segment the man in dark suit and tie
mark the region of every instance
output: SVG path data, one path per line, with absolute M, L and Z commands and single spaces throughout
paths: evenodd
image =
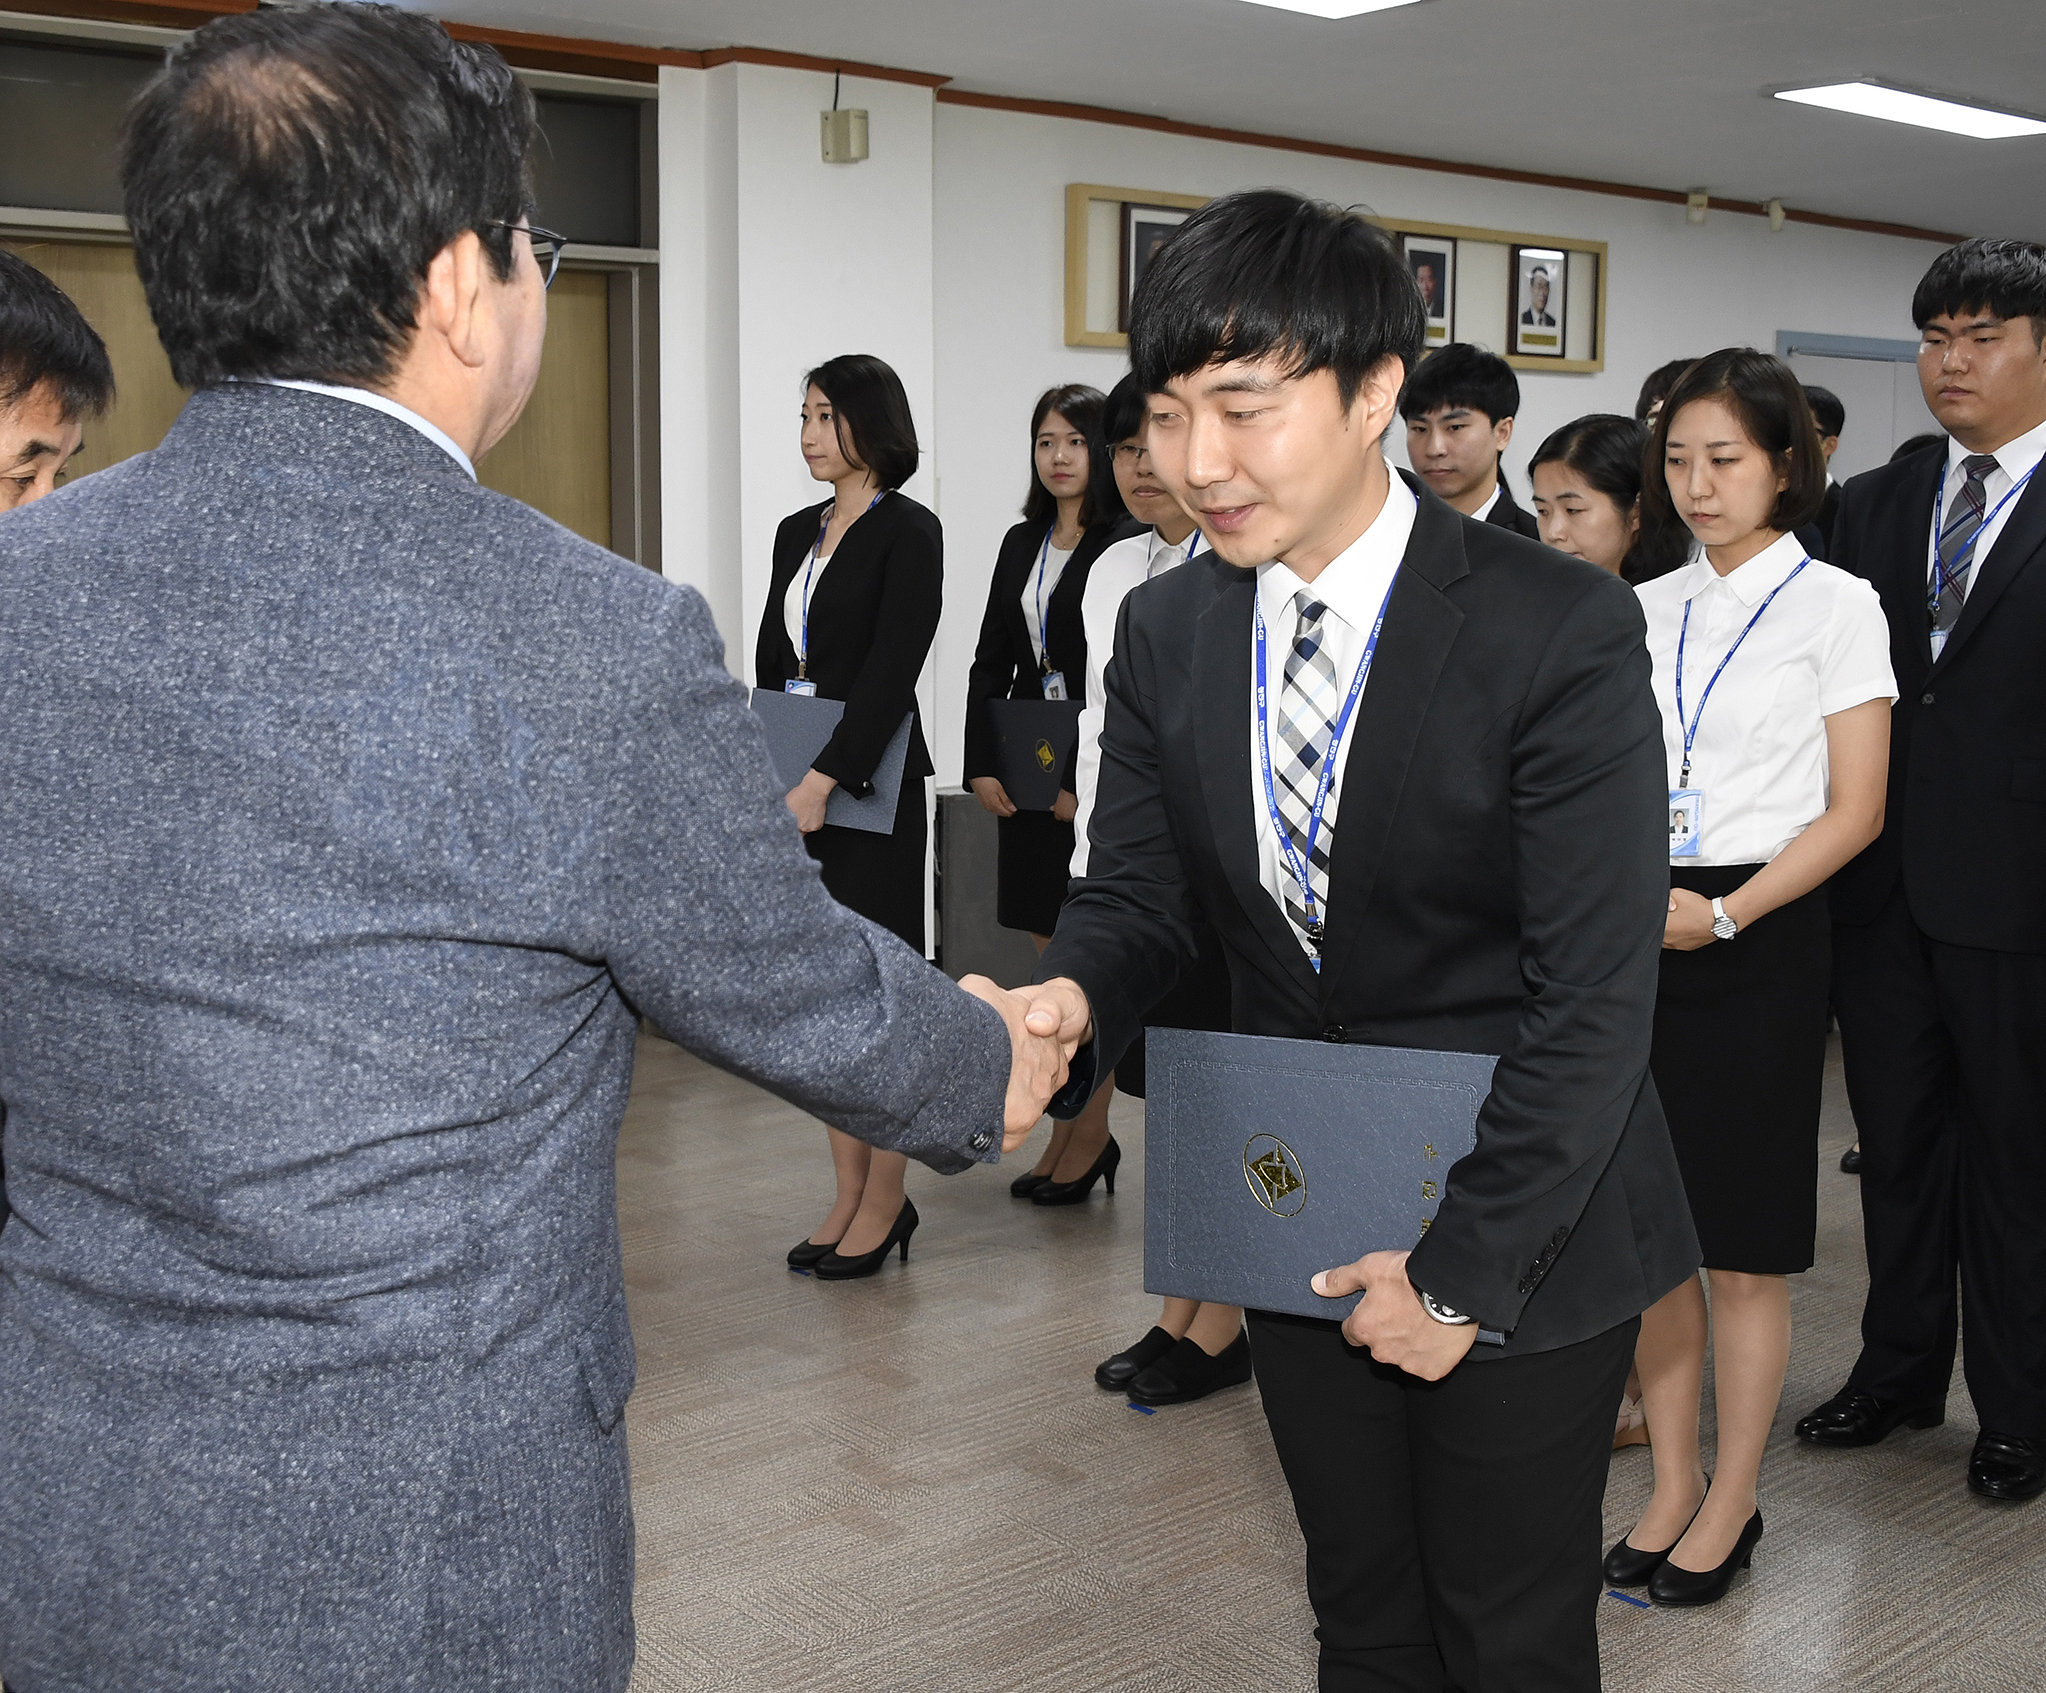
M 528 222 L 533 100 L 493 50 L 453 43 L 434 21 L 383 7 L 326 6 L 227 17 L 180 41 L 130 112 L 124 179 L 139 271 L 175 377 L 195 391 L 162 445 L 0 522 L 0 1072 L 13 1217 L 0 1234 L 0 1672 L 21 1690 L 624 1693 L 632 1666 L 633 1535 L 623 1409 L 634 1375 L 615 1211 L 615 1146 L 642 1013 L 687 1047 L 871 1141 L 952 1171 L 992 1158 L 1035 1119 L 1065 1067 L 998 989 L 982 1004 L 824 893 L 703 601 L 476 483 L 472 463 L 514 424 L 538 372 L 555 242 Z
M 1503 358 L 1469 343 L 1450 343 L 1429 354 L 1410 377 L 1398 403 L 1407 427 L 1408 458 L 1426 486 L 1461 514 L 1539 541 L 1538 520 L 1514 500 L 1503 473 L 1502 456 L 1513 435 L 1520 393 L 1516 375 Z
M 2046 570 L 2046 280 L 2046 245 L 2016 240 L 1968 240 L 1936 258 L 1913 297 L 1923 395 L 1952 439 L 1852 479 L 1841 498 L 1832 562 L 1873 582 L 1888 614 L 1897 684 L 1885 832 L 1834 878 L 1835 1000 L 1862 1157 L 1861 1192 L 1870 1278 L 1859 1357 L 1842 1392 L 1796 1425 L 1808 1443 L 1855 1447 L 1943 1420 L 1960 1326 L 1966 1330 L 1965 1377 L 1981 1425 L 1967 1474 L 1970 1489 L 1989 1499 L 2023 1502 L 2046 1491 Z
M 1813 557 L 1829 558 L 1842 494 L 1842 487 L 1831 475 L 1830 464 L 1839 447 L 1845 423 L 1844 403 L 1830 389 L 1814 384 L 1806 384 L 1802 389 L 1811 408 L 1829 468 L 1825 493 L 1813 526 L 1818 530 L 1820 545 Z
M 1187 960 L 1197 911 L 1222 937 L 1239 1033 L 1500 1054 L 1474 1152 L 1451 1168 L 1436 1221 L 1410 1252 L 1382 1251 L 1316 1277 L 1317 1293 L 1366 1293 L 1346 1323 L 1251 1312 L 1249 1333 L 1264 1406 L 1306 1540 L 1324 1690 L 1595 1688 L 1600 1511 L 1612 1420 L 1642 1310 L 1694 1271 L 1700 1257 L 1647 1058 L 1666 903 L 1666 773 L 1638 602 L 1616 578 L 1455 511 L 1387 468 L 1381 442 L 1424 334 L 1419 293 L 1382 233 L 1337 209 L 1271 189 L 1216 200 L 1186 223 L 1137 292 L 1131 360 L 1149 395 L 1146 442 L 1160 476 L 1199 523 L 1217 558 L 1138 587 L 1124 603 L 1110 669 L 1089 866 L 1044 957 L 1029 1028 L 1091 1041 L 1057 1110 L 1074 1111 Z

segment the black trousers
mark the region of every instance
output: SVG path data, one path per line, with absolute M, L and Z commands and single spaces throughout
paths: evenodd
M 1863 1149 L 1862 1200 L 1870 1282 L 1862 1323 L 1863 1347 L 1849 1384 L 1908 1405 L 1940 1403 L 1949 1389 L 1959 1322 L 1967 1327 L 1965 1378 L 1983 1428 L 2020 1437 L 2046 1438 L 2046 956 L 1958 947 L 1932 940 L 1918 929 L 1900 892 L 1872 924 L 1835 926 L 1834 992 L 1848 1091 Z
M 1257 1382 L 1306 1543 L 1308 1592 L 1318 1621 L 1320 1693 L 1595 1693 L 1601 1683 L 1595 1612 L 1601 1589 L 1601 1509 L 1613 1421 L 1638 1332 L 1638 1319 L 1554 1352 L 1461 1365 L 1440 1383 L 1424 1383 L 1348 1345 L 1332 1322 L 1252 1311 L 1249 1326 Z

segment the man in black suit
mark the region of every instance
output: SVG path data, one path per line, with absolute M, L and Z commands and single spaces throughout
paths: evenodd
M 1822 550 L 1813 556 L 1829 559 L 1842 495 L 1841 485 L 1831 476 L 1830 464 L 1838 449 L 1845 422 L 1844 403 L 1830 390 L 1819 385 L 1805 384 L 1803 391 L 1811 408 L 1829 469 L 1825 492 L 1814 525 L 1819 532 Z
M 1547 269 L 1537 265 L 1529 274 L 1528 285 L 1530 304 L 1520 315 L 1522 325 L 1554 327 L 1557 320 L 1547 310 L 1551 291 L 1551 284 Z
M 1965 1375 L 1980 1425 L 1968 1486 L 1990 1499 L 2026 1501 L 2046 1490 L 2046 659 L 2046 479 L 2034 474 L 2046 446 L 2046 245 L 1973 239 L 1936 258 L 1913 297 L 1924 398 L 1952 439 L 1852 479 L 1842 498 L 1832 562 L 1873 582 L 1888 614 L 1897 684 L 1885 832 L 1834 879 L 1835 1000 L 1862 1154 L 1862 1202 L 1870 1276 L 1860 1356 L 1843 1391 L 1796 1426 L 1812 1444 L 1855 1447 L 1942 1421 L 1961 1321 L 1967 1329 Z
M 1537 520 L 1514 501 L 1503 475 L 1500 456 L 1512 437 L 1520 393 L 1515 373 L 1503 358 L 1468 343 L 1450 343 L 1433 352 L 1413 373 L 1398 404 L 1407 424 L 1409 459 L 1426 486 L 1460 513 L 1538 541 Z
M 1419 293 L 1382 234 L 1337 209 L 1269 189 L 1216 200 L 1187 223 L 1146 279 L 1132 310 L 1131 361 L 1150 398 L 1146 441 L 1159 475 L 1198 521 L 1216 557 L 1139 586 L 1124 601 L 1110 668 L 1089 871 L 1063 910 L 1026 1026 L 1085 1046 L 1057 1111 L 1073 1112 L 1186 962 L 1198 910 L 1226 949 L 1239 1033 L 1500 1054 L 1473 1153 L 1450 1168 L 1436 1221 L 1410 1252 L 1380 1251 L 1314 1278 L 1319 1294 L 1366 1294 L 1344 1324 L 1252 1311 L 1250 1340 L 1266 1413 L 1306 1540 L 1324 1690 L 1596 1688 L 1600 1510 L 1613 1413 L 1643 1309 L 1693 1272 L 1700 1256 L 1647 1060 L 1666 899 L 1666 772 L 1638 602 L 1615 577 L 1460 514 L 1387 468 L 1381 442 L 1424 334 Z M 1269 685 L 1252 688 L 1267 643 Z

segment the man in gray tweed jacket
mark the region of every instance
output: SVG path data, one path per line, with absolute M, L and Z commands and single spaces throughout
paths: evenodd
M 0 1087 L 14 1215 L 0 1235 L 0 1673 L 13 1693 L 365 1693 L 624 1689 L 632 1666 L 632 1532 L 622 1411 L 634 1375 L 615 1220 L 614 1153 L 641 1012 L 684 1046 L 861 1136 L 954 1172 L 1020 1138 L 1065 1066 L 990 983 L 977 1001 L 822 892 L 702 602 L 475 483 L 469 462 L 511 427 L 537 372 L 546 280 L 525 213 L 531 102 L 498 58 L 405 13 L 336 7 L 226 18 L 182 43 L 132 113 L 124 168 L 139 268 L 175 373 L 197 391 L 162 446 L 0 520 Z

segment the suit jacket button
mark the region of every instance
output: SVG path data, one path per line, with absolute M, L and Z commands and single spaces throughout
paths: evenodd
M 984 1131 L 973 1136 L 970 1143 L 971 1147 L 977 1151 L 985 1151 L 992 1143 L 992 1137 Z
M 1332 1024 L 1324 1027 L 1321 1033 L 1321 1038 L 1325 1041 L 1333 1043 L 1344 1043 L 1347 1038 L 1347 1032 L 1345 1026 Z
M 1930 706 L 1934 704 L 1935 697 L 1933 692 L 1928 691 L 1922 694 L 1920 703 L 1924 706 Z
M 1567 1241 L 1569 1231 L 1567 1227 L 1559 1227 L 1552 1236 L 1550 1246 L 1558 1248 Z

